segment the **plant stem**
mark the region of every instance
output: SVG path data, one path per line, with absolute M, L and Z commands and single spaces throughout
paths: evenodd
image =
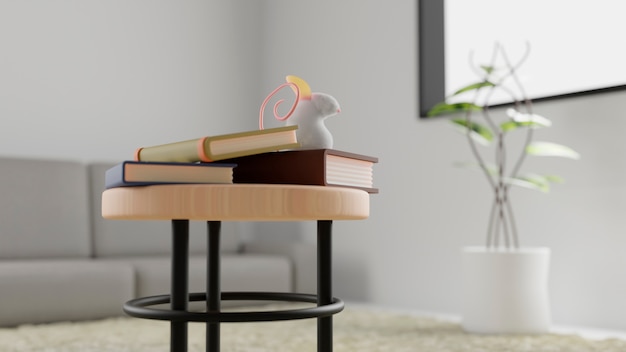
M 499 216 L 500 216 L 503 227 L 504 233 L 503 233 L 505 245 L 507 247 L 509 247 L 509 241 L 507 227 L 507 220 L 503 209 L 505 197 L 505 191 L 504 176 L 506 164 L 506 151 L 504 145 L 504 135 L 500 128 L 497 133 L 497 145 L 495 153 L 495 159 L 497 163 L 498 167 L 497 173 L 498 183 L 498 188 L 497 192 Z
M 519 240 L 517 232 L 517 227 L 514 216 L 512 207 L 508 197 L 508 186 L 505 191 L 505 203 L 507 206 L 508 217 L 509 221 L 511 224 L 512 234 L 513 244 L 516 249 L 520 248 L 519 247 Z
M 502 199 L 500 199 L 499 208 L 500 215 L 503 232 L 503 236 L 506 249 L 510 248 L 509 229 L 508 230 L 507 220 L 504 209 L 504 204 Z
M 523 103 L 527 113 L 532 115 L 533 113 L 532 104 L 526 94 L 524 87 L 521 83 L 515 70 L 527 59 L 530 51 L 530 47 L 527 42 L 527 48 L 524 55 L 516 65 L 512 65 L 504 48 L 501 47 L 502 55 L 511 75 L 522 97 Z M 512 178 L 516 177 L 521 167 L 527 156 L 526 149 L 533 139 L 534 131 L 532 127 L 526 128 L 526 136 L 520 155 L 511 172 L 511 176 Z M 511 222 L 513 240 L 515 248 L 519 248 L 519 241 L 515 219 L 508 195 L 510 186 L 508 184 L 505 188 L 505 200 L 507 207 L 509 221 Z M 520 108 L 520 102 L 516 98 L 516 107 Z
M 525 90 L 516 73 L 516 68 L 519 67 L 528 56 L 530 48 L 527 44 L 527 49 L 523 58 L 514 67 L 511 63 L 505 50 L 501 47 L 502 55 L 509 70 L 510 74 L 521 94 L 523 103 L 527 113 L 533 115 L 532 103 L 527 96 Z M 527 130 L 526 137 L 521 154 L 511 172 L 511 177 L 515 177 L 519 171 L 526 157 L 526 149 L 532 140 L 534 128 L 530 127 L 525 130 Z M 516 105 L 520 109 L 520 100 L 515 99 Z
M 488 247 L 492 246 L 494 241 L 493 236 L 494 227 L 495 215 L 497 207 L 497 198 L 494 198 L 489 218 L 487 236 L 486 246 Z
M 510 248 L 512 244 L 515 248 L 519 247 L 517 228 L 509 196 L 510 185 L 505 182 L 506 166 L 506 150 L 504 141 L 505 135 L 503 130 L 491 119 L 488 103 L 497 86 L 510 96 L 519 110 L 520 106 L 519 100 L 512 91 L 503 85 L 504 80 L 511 77 L 525 98 L 525 93 L 515 71 L 528 57 L 529 51 L 528 45 L 524 56 L 513 66 L 509 60 L 505 50 L 500 44 L 496 42 L 491 64 L 493 66 L 499 54 L 503 56 L 507 69 L 506 74 L 500 77 L 494 86 L 490 87 L 485 97 L 485 102 L 482 112 L 483 117 L 490 129 L 496 132 L 497 142 L 495 158 L 497 168 L 495 176 L 491 175 L 468 130 L 468 138 L 472 151 L 495 193 L 494 202 L 490 213 L 487 236 L 487 246 L 499 246 L 501 230 L 505 247 Z M 522 165 L 526 155 L 525 151 L 532 139 L 532 128 L 528 128 L 526 138 L 522 152 L 512 170 L 511 177 L 515 177 Z M 466 115 L 466 122 L 471 126 L 472 113 L 468 111 Z M 490 71 L 481 76 L 484 81 L 490 81 Z M 478 90 L 472 102 L 477 103 Z M 529 101 L 525 99 L 525 107 L 529 107 Z

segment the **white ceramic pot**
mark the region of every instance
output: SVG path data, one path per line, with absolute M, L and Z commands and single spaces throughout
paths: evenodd
M 489 249 L 485 247 L 465 247 L 462 251 L 463 278 L 462 325 L 467 332 L 489 334 L 532 334 L 548 332 L 551 324 L 548 285 L 550 254 L 549 248 L 537 247 L 514 249 Z

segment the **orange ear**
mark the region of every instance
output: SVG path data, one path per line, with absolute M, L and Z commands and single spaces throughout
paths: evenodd
M 312 95 L 312 93 L 308 83 L 299 77 L 293 75 L 290 75 L 286 76 L 286 82 L 294 84 L 299 88 L 300 92 L 300 99 L 303 100 L 310 100 Z

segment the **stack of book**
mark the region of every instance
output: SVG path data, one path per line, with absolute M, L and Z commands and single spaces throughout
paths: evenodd
M 293 184 L 348 187 L 361 189 L 371 193 L 378 193 L 378 189 L 373 186 L 373 165 L 379 161 L 374 157 L 332 149 L 299 149 L 296 133 L 297 125 L 205 137 L 191 140 L 140 148 L 136 150 L 134 160 L 126 160 L 107 170 L 105 176 L 105 188 L 166 184 L 197 183 L 238 183 Z

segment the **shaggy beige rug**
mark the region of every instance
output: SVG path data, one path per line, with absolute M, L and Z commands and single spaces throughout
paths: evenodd
M 509 352 L 622 352 L 626 351 L 626 341 L 617 339 L 590 340 L 574 335 L 552 334 L 529 336 L 486 336 L 467 334 L 454 322 L 383 310 L 375 310 L 347 305 L 346 309 L 334 317 L 334 350 L 338 352 L 369 351 L 401 352 L 405 351 L 444 352 L 482 352 L 486 351 Z M 113 318 L 98 321 L 74 323 L 59 323 L 40 325 L 27 325 L 16 328 L 0 329 L 0 352 L 118 352 L 169 351 L 169 323 L 165 322 L 130 318 Z M 253 323 L 223 324 L 221 330 L 221 344 L 223 352 L 295 352 L 316 351 L 316 320 Z M 205 330 L 203 324 L 191 323 L 189 327 L 189 352 L 205 351 Z M 282 305 L 268 308 L 286 308 Z

